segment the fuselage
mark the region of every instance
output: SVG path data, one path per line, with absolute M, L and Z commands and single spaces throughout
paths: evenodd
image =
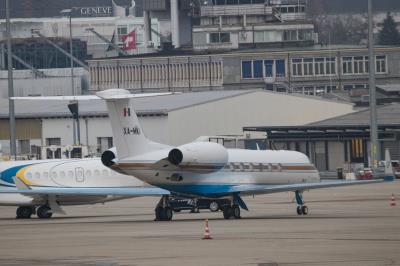
M 198 196 L 218 196 L 218 192 L 235 185 L 273 185 L 302 183 L 320 181 L 319 172 L 309 160 L 307 156 L 301 153 L 292 151 L 273 151 L 269 150 L 265 151 L 253 150 L 228 149 L 228 162 L 222 166 L 211 163 L 192 163 L 183 165 L 177 169 L 168 169 L 164 170 L 161 168 L 154 169 L 154 164 L 168 155 L 168 150 L 163 150 L 149 154 L 121 161 L 116 167 L 127 174 L 132 175 L 148 183 L 171 191 L 177 193 Z
M 6 161 L 0 162 L 0 188 L 18 191 L 12 178 L 16 176 L 33 190 L 53 188 L 107 188 L 130 187 L 139 187 L 147 185 L 141 181 L 131 176 L 123 175 L 103 166 L 100 159 L 96 158 L 88 159 L 50 160 L 22 161 Z M 12 194 L 0 194 L 0 205 L 9 206 L 40 205 L 46 202 L 45 197 L 39 196 L 26 196 L 18 193 Z M 99 203 L 122 199 L 124 197 L 104 196 L 58 196 L 57 200 L 60 205 L 74 205 Z

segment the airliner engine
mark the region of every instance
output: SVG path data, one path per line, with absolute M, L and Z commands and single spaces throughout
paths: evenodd
M 194 143 L 186 144 L 173 149 L 169 152 L 168 157 L 168 161 L 173 164 L 177 166 L 190 165 L 209 165 L 215 167 L 215 170 L 219 170 L 227 164 L 228 160 L 228 153 L 225 147 L 219 144 L 210 142 L 196 142 Z
M 113 147 L 103 152 L 101 156 L 101 160 L 104 166 L 109 167 L 110 167 L 117 163 L 118 161 L 117 152 L 115 147 Z

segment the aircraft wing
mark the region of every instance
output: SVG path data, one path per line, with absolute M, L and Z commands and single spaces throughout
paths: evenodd
M 373 179 L 375 180 L 339 181 L 324 181 L 308 183 L 295 184 L 273 185 L 239 185 L 230 187 L 228 193 L 239 193 L 242 195 L 264 194 L 268 194 L 282 192 L 301 191 L 315 189 L 337 187 L 368 184 L 385 182 L 387 180 L 381 179 Z
M 39 188 L 33 188 L 31 187 L 27 189 L 9 190 L 0 190 L 0 193 L 19 193 L 25 195 L 31 196 L 38 195 L 47 195 L 70 196 L 124 196 L 128 197 L 143 196 L 153 196 L 170 195 L 169 191 L 160 188 L 152 187 L 142 187 L 120 188 Z

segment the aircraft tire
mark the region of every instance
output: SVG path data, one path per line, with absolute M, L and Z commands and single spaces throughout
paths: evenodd
M 165 210 L 164 211 L 165 221 L 171 221 L 173 216 L 173 212 L 172 208 L 168 207 L 167 207 L 163 209 Z
M 156 221 L 171 221 L 173 216 L 173 209 L 169 207 L 164 207 L 166 208 L 161 207 L 157 207 L 155 211 L 156 213 Z
M 209 206 L 210 211 L 213 212 L 217 212 L 219 209 L 220 208 L 218 202 L 214 201 L 212 201 Z
M 240 213 L 240 207 L 237 205 L 233 205 L 231 208 L 231 212 L 232 216 L 236 219 L 240 219 L 241 218 Z
M 309 211 L 307 205 L 306 207 L 305 205 L 301 207 L 302 214 L 304 215 L 308 215 Z
M 302 215 L 303 214 L 302 207 L 303 206 L 297 206 L 297 209 L 296 210 L 298 215 Z
M 155 221 L 162 221 L 162 214 L 163 208 L 161 206 L 157 206 L 155 210 L 155 217 L 156 215 Z
M 16 219 L 30 219 L 33 213 L 33 207 L 29 206 L 21 206 L 17 208 L 16 213 Z
M 230 219 L 232 216 L 232 210 L 230 206 L 226 206 L 222 208 L 223 212 L 223 215 L 224 219 Z
M 37 210 L 37 216 L 42 219 L 48 219 L 52 217 L 52 213 L 50 208 L 48 206 L 44 205 L 40 206 Z

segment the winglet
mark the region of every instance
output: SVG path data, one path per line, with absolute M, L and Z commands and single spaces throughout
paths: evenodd
M 18 190 L 30 190 L 32 189 L 19 178 L 15 176 L 14 176 L 12 177 L 15 184 Z

